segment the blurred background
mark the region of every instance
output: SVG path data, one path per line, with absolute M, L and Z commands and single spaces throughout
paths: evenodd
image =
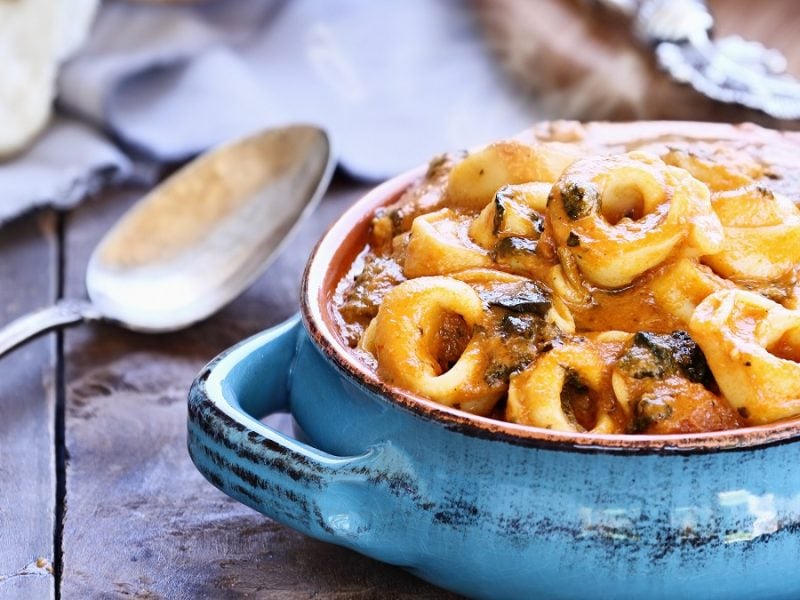
M 44 203 L 66 208 L 107 186 L 124 182 L 154 183 L 166 166 L 177 164 L 213 145 L 261 127 L 299 121 L 319 124 L 330 131 L 342 170 L 364 181 L 380 180 L 422 162 L 440 151 L 465 148 L 513 134 L 541 119 L 619 120 L 658 119 L 749 121 L 785 128 L 796 127 L 792 119 L 776 119 L 759 111 L 712 100 L 660 69 L 653 38 L 642 27 L 641 3 L 634 0 L 418 0 L 374 2 L 359 0 L 229 0 L 127 2 L 122 0 L 27 0 L 0 4 L 0 198 L 0 222 Z M 800 44 L 794 40 L 799 11 L 791 0 L 756 3 L 745 0 L 720 0 L 710 3 L 714 37 L 738 35 L 782 52 L 790 72 L 798 70 Z M 703 5 L 693 0 L 648 3 L 671 6 L 670 28 L 712 27 L 692 16 Z

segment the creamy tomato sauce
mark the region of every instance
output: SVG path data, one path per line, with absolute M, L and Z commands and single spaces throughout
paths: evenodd
M 753 324 L 731 323 L 717 330 L 713 321 L 698 318 L 710 310 L 763 298 L 766 312 L 786 328 L 772 341 L 753 330 L 735 343 L 763 345 L 764 374 L 776 360 L 788 377 L 800 358 L 800 216 L 797 178 L 789 158 L 752 141 L 668 138 L 601 144 L 595 139 L 571 144 L 551 140 L 543 143 L 500 142 L 474 154 L 436 157 L 425 175 L 396 202 L 375 212 L 366 246 L 338 286 L 334 301 L 342 336 L 385 381 L 457 408 L 535 426 L 602 433 L 686 433 L 734 428 L 792 415 L 793 398 L 775 399 L 775 410 L 765 412 L 746 394 L 725 392 L 732 384 L 717 377 L 719 369 L 741 369 L 744 385 L 761 386 L 753 366 L 727 364 L 704 346 Z M 768 245 L 771 236 L 783 240 L 780 248 Z

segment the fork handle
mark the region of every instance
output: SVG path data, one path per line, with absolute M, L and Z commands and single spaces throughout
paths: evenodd
M 638 37 L 647 43 L 653 45 L 666 41 L 678 43 L 687 41 L 697 43 L 707 39 L 714 24 L 713 16 L 704 0 L 595 0 L 596 3 L 613 12 L 629 18 L 632 22 L 632 26 Z

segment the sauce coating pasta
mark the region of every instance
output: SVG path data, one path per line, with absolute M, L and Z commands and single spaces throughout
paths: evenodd
M 567 143 L 556 135 L 544 142 L 503 141 L 471 154 L 434 158 L 426 174 L 394 203 L 375 212 L 367 245 L 337 288 L 334 304 L 342 336 L 385 382 L 453 408 L 522 424 L 570 432 L 676 434 L 730 429 L 800 416 L 800 186 L 785 164 L 772 164 L 767 150 L 732 139 L 692 141 L 678 137 L 623 144 Z

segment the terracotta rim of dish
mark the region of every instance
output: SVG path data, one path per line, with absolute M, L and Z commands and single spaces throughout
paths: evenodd
M 475 415 L 440 404 L 383 382 L 347 345 L 338 333 L 333 312 L 332 301 L 337 283 L 347 272 L 352 261 L 365 244 L 368 227 L 375 209 L 393 202 L 415 180 L 424 174 L 426 167 L 421 166 L 389 180 L 373 189 L 348 209 L 329 229 L 315 247 L 306 266 L 301 292 L 301 309 L 304 322 L 311 337 L 328 358 L 349 377 L 361 385 L 380 394 L 388 400 L 412 412 L 441 422 L 451 429 L 467 435 L 527 446 L 543 446 L 558 449 L 603 452 L 663 453 L 668 452 L 687 453 L 745 449 L 791 441 L 800 435 L 800 417 L 770 424 L 723 431 L 688 434 L 650 435 L 571 433 L 512 423 Z

